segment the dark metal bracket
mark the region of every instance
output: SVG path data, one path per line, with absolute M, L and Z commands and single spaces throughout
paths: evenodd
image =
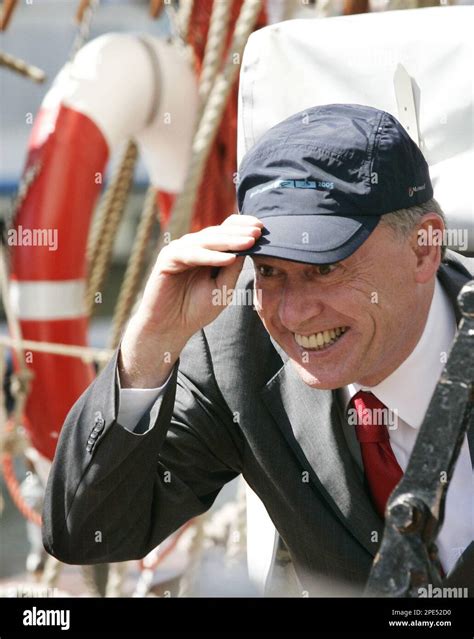
M 468 429 L 474 427 L 474 356 L 473 352 L 474 334 L 474 279 L 463 287 L 458 298 L 462 318 L 445 367 L 431 400 L 404 475 L 390 497 L 387 506 L 383 539 L 374 561 L 365 592 L 365 596 L 400 597 L 417 597 L 421 587 L 440 586 L 442 579 L 435 541 L 444 519 L 445 498 L 464 437 Z

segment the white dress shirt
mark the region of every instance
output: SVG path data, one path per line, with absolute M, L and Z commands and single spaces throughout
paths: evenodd
M 416 347 L 400 367 L 380 383 L 372 388 L 352 384 L 340 390 L 340 399 L 346 409 L 352 396 L 361 389 L 372 392 L 378 399 L 397 413 L 396 428 L 389 428 L 390 443 L 400 467 L 405 470 L 420 427 L 447 357 L 456 329 L 456 322 L 452 306 L 437 279 L 425 329 Z M 450 571 L 459 557 L 474 537 L 474 475 L 468 443 L 465 437 L 448 490 L 445 508 L 445 519 L 437 541 L 441 561 L 446 572 Z M 161 387 L 150 389 L 120 389 L 119 406 L 117 421 L 127 429 L 133 430 L 143 414 L 162 396 L 172 373 Z M 118 372 L 117 379 L 120 387 Z
M 405 471 L 421 425 L 445 363 L 456 329 L 456 322 L 453 309 L 440 283 L 436 280 L 435 289 L 426 324 L 422 335 L 415 348 L 404 362 L 391 374 L 375 387 L 363 387 L 357 384 L 352 384 L 339 390 L 346 409 L 352 397 L 360 390 L 371 391 L 385 406 L 397 412 L 389 422 L 389 434 L 391 447 L 401 468 Z M 446 572 L 450 571 L 463 551 L 470 543 L 474 537 L 474 473 L 467 438 L 465 436 L 448 490 L 445 506 L 445 519 L 437 540 L 440 559 Z

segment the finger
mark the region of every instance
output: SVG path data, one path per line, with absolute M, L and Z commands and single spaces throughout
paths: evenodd
M 186 247 L 187 250 L 179 253 L 168 254 L 160 266 L 161 273 L 178 273 L 193 267 L 202 266 L 225 266 L 233 263 L 237 257 L 232 253 L 226 253 L 208 249 L 197 246 L 190 249 Z
M 239 234 L 244 235 L 251 234 L 255 235 L 255 233 L 261 234 L 263 227 L 263 225 L 260 226 L 256 224 L 223 224 L 216 228 L 216 230 L 221 233 L 234 235 Z
M 250 239 L 253 241 L 261 236 L 261 229 L 257 227 L 245 227 L 231 226 L 225 227 L 221 225 L 216 227 L 209 227 L 198 232 L 185 235 L 168 246 L 178 248 L 184 244 L 209 248 L 220 250 L 231 250 L 235 248 L 239 249 L 241 247 L 235 242 L 246 242 Z
M 221 237 L 211 236 L 208 238 L 203 238 L 199 243 L 200 247 L 212 250 L 223 251 L 236 251 L 248 249 L 255 243 L 256 237 L 254 236 L 239 236 L 227 236 Z
M 256 225 L 262 228 L 263 222 L 256 217 L 250 215 L 232 214 L 223 221 L 222 225 L 230 226 L 235 225 L 243 225 L 241 226 Z
M 168 246 L 181 246 L 182 244 L 191 245 L 197 245 L 220 250 L 231 250 L 235 246 L 226 247 L 226 242 L 233 241 L 232 238 L 246 239 L 251 238 L 258 239 L 262 232 L 262 228 L 254 225 L 239 225 L 235 224 L 231 225 L 223 225 L 207 227 L 197 232 L 186 234 Z
M 226 225 L 222 224 L 223 225 L 207 227 L 195 233 L 187 234 L 181 237 L 180 240 L 189 243 L 193 243 L 200 238 L 234 236 L 250 236 L 257 237 L 261 235 L 262 227 L 247 224 L 243 225 L 231 224 Z

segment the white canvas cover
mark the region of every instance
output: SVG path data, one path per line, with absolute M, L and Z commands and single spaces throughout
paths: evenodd
M 244 53 L 240 78 L 238 150 L 238 161 L 265 131 L 290 115 L 315 105 L 335 103 L 354 103 L 367 105 L 388 111 L 405 124 L 404 114 L 399 112 L 394 85 L 394 75 L 398 65 L 402 65 L 410 76 L 420 137 L 420 146 L 429 164 L 435 197 L 446 213 L 449 228 L 468 229 L 468 246 L 460 246 L 464 253 L 474 255 L 474 202 L 472 185 L 474 164 L 473 57 L 474 6 L 455 6 L 308 20 L 292 20 L 269 26 L 251 35 Z

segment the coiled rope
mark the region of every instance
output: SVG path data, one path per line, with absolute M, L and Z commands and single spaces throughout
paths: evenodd
M 201 110 L 200 116 L 202 114 L 202 110 L 207 101 L 220 65 L 226 39 L 231 14 L 232 0 L 214 0 L 212 10 L 203 61 L 199 84 L 199 94 Z M 200 117 L 197 120 L 199 123 Z
M 129 141 L 119 161 L 116 169 L 99 206 L 89 238 L 86 257 L 89 268 L 89 274 L 86 293 L 86 306 L 89 317 L 93 314 L 96 293 L 100 292 L 103 285 L 111 263 L 115 238 L 124 213 L 128 195 L 132 185 L 134 170 L 138 154 L 137 146 L 134 141 Z
M 156 195 L 156 189 L 151 185 L 147 192 L 140 221 L 117 302 L 114 312 L 112 332 L 110 343 L 110 348 L 116 348 L 120 340 L 123 329 L 130 315 L 137 295 L 142 283 L 141 275 L 146 255 L 146 251 L 153 227 L 156 221 L 155 207 Z
M 207 159 L 221 120 L 222 114 L 239 69 L 241 57 L 249 35 L 253 30 L 261 11 L 262 5 L 262 0 L 244 0 L 234 31 L 231 44 L 223 70 L 217 74 L 206 104 L 193 141 L 192 150 L 192 155 L 185 188 L 177 198 L 168 227 L 169 237 L 174 240 L 189 231 L 194 204 Z

